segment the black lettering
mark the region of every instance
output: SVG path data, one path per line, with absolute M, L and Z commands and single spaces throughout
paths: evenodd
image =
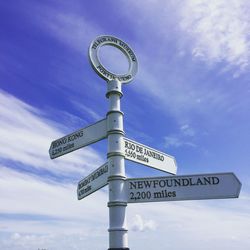
M 205 181 L 204 184 L 200 178 L 198 178 L 197 181 L 196 185 L 206 185 L 206 179 L 205 177 L 204 180 Z M 208 179 L 207 181 L 210 182 Z M 209 182 L 209 184 L 210 184 L 210 183 Z
M 81 131 L 83 130 L 79 131 L 73 134 L 68 136 L 67 140 L 68 142 L 73 141 L 83 136 L 83 131 Z
M 99 45 L 95 42 L 92 46 L 91 48 L 94 49 L 96 49 L 98 46 Z
M 138 181 L 137 183 L 137 187 L 140 189 L 144 188 L 143 187 L 143 182 L 142 181 Z
M 189 181 L 188 179 L 184 178 L 182 180 L 182 186 L 188 186 L 190 182 Z
M 208 185 L 207 184 L 211 185 L 211 177 L 206 177 L 208 178 L 204 177 L 204 185 Z
M 137 157 L 136 158 L 141 161 L 148 162 L 149 161 L 147 157 L 144 157 L 144 155 L 137 155 Z
M 177 186 L 181 186 L 181 180 L 179 179 L 173 179 L 174 181 L 174 185 Z
M 150 188 L 151 187 L 152 181 L 144 181 L 144 184 L 145 188 Z
M 107 40 L 111 42 L 113 42 L 117 44 L 117 42 L 118 42 L 116 38 L 111 37 L 107 37 Z
M 67 146 L 63 147 L 63 151 L 66 151 L 74 147 L 74 143 L 69 143 Z
M 134 194 L 133 192 L 130 192 L 130 199 L 133 200 L 135 199 Z
M 137 145 L 136 146 L 136 152 L 138 152 L 142 154 L 143 152 L 143 147 L 141 147 Z
M 53 142 L 52 143 L 52 149 L 56 148 L 57 147 L 62 145 L 63 144 L 67 143 L 67 139 L 65 137 L 63 138 L 62 138 Z
M 171 178 L 170 180 L 166 180 L 167 186 L 168 187 L 172 187 L 173 185 L 173 180 Z
M 167 190 L 161 190 L 163 191 L 154 192 L 154 198 L 156 199 L 160 199 L 167 198 L 176 197 L 176 192 L 174 191 L 170 191 L 170 192 Z
M 159 184 L 158 180 L 154 180 L 153 183 L 154 184 L 154 188 L 156 188 L 157 184 L 158 186 Z
M 136 189 L 137 185 L 136 186 L 136 181 L 135 183 L 131 182 L 129 182 L 130 186 L 130 189 L 134 189 L 132 188 Z
M 155 199 L 162 198 L 162 193 L 160 192 L 154 192 L 154 197 Z
M 215 185 L 219 184 L 220 181 L 218 177 L 212 177 L 211 176 L 213 185 Z
M 164 180 L 160 180 L 159 182 L 159 186 L 162 188 L 166 186 L 166 181 Z
M 125 148 L 132 149 L 130 150 L 135 150 L 135 145 L 133 143 L 125 141 Z

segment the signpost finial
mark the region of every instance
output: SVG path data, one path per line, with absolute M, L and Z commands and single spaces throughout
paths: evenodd
M 93 68 L 100 77 L 107 81 L 115 80 L 116 79 L 123 83 L 130 83 L 136 74 L 138 69 L 138 62 L 135 54 L 129 45 L 120 39 L 113 36 L 105 35 L 97 37 L 95 40 L 94 39 L 90 45 L 89 50 L 89 57 L 91 64 Z M 108 45 L 118 48 L 127 58 L 129 62 L 129 69 L 127 73 L 125 74 L 117 74 L 110 71 L 104 66 L 102 65 L 98 55 L 98 52 L 101 47 Z

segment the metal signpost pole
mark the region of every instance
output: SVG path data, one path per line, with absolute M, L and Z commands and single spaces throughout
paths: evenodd
M 108 179 L 109 185 L 109 200 L 108 204 L 109 210 L 109 250 L 129 250 L 128 245 L 128 238 L 126 218 L 127 194 L 125 188 L 125 183 L 126 179 L 125 172 L 124 137 L 123 124 L 123 114 L 120 109 L 120 100 L 122 96 L 122 85 L 131 82 L 137 72 L 138 64 L 136 56 L 130 46 L 118 38 L 111 36 L 99 36 L 90 44 L 89 51 L 89 56 L 92 67 L 100 77 L 107 81 L 107 92 L 106 96 L 109 100 L 109 111 L 106 118 L 107 122 L 108 148 L 107 156 L 108 160 L 109 175 Z M 118 48 L 127 58 L 129 63 L 128 73 L 123 74 L 115 74 L 104 67 L 99 59 L 98 51 L 101 47 L 108 45 Z
M 122 85 L 131 82 L 137 72 L 138 66 L 137 58 L 131 48 L 124 42 L 118 38 L 106 35 L 97 37 L 90 45 L 89 50 L 89 58 L 92 66 L 96 73 L 107 82 L 107 91 L 106 96 L 109 100 L 109 110 L 105 118 L 95 123 L 56 140 L 52 142 L 49 151 L 51 159 L 56 158 L 106 138 L 108 138 L 108 151 L 107 155 L 108 161 L 78 183 L 77 191 L 78 199 L 82 199 L 108 184 L 109 186 L 109 200 L 108 204 L 109 210 L 109 250 L 129 250 L 128 245 L 128 234 L 126 218 L 126 211 L 127 203 L 155 202 L 164 201 L 235 198 L 239 197 L 241 184 L 237 177 L 232 173 L 214 173 L 199 175 L 191 175 L 171 177 L 167 176 L 148 178 L 140 178 L 126 179 L 125 172 L 125 159 L 175 175 L 177 170 L 177 166 L 174 157 L 127 138 L 124 138 L 123 121 L 123 113 L 120 109 L 120 102 L 122 95 Z M 107 70 L 101 63 L 98 56 L 98 50 L 105 45 L 113 46 L 119 49 L 127 58 L 129 62 L 129 68 L 127 74 L 115 74 Z
M 109 184 L 109 200 L 108 204 L 109 210 L 109 250 L 128 250 L 128 237 L 126 219 L 126 215 L 127 197 L 125 189 L 125 182 L 126 178 L 125 173 L 125 163 L 123 150 L 122 146 L 124 134 L 123 127 L 123 114 L 120 110 L 120 99 L 122 96 L 121 88 L 121 84 L 118 80 L 108 81 L 108 90 L 106 95 L 109 100 L 110 108 L 107 114 L 108 142 L 108 154 L 107 154 L 110 173 L 108 180 Z

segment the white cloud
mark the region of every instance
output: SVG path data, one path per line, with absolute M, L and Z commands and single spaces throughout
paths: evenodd
M 0 245 L 1 249 L 8 250 L 22 250 L 33 249 L 40 250 L 44 249 L 48 250 L 51 249 L 55 250 L 70 249 L 74 250 L 83 249 L 88 250 L 93 249 L 93 244 L 96 250 L 101 250 L 106 245 L 105 240 L 105 236 L 100 234 L 98 231 L 93 231 L 91 235 L 87 235 L 83 232 L 84 233 L 73 234 L 67 233 L 63 233 L 59 235 L 57 234 L 42 234 L 38 235 L 34 234 L 18 234 L 19 236 L 18 238 L 14 238 L 17 233 L 10 235 L 4 237 L 6 238 L 1 239 Z M 95 242 L 95 244 L 92 243 Z
M 0 241 L 0 248 L 8 250 L 21 250 L 43 248 L 54 249 L 107 249 L 107 230 L 108 210 L 106 206 L 107 194 L 99 191 L 80 202 L 76 200 L 76 186 L 72 184 L 63 184 L 46 180 L 32 174 L 22 174 L 1 165 L 0 180 L 1 213 L 13 215 L 13 219 L 0 218 L 0 226 L 1 232 L 11 233 L 10 237 Z M 226 205 L 222 208 L 218 208 L 218 201 L 214 207 L 201 202 L 160 203 L 128 205 L 128 219 L 132 226 L 129 236 L 129 245 L 131 249 L 155 249 L 155 241 L 164 249 L 182 249 L 184 244 L 186 249 L 208 250 L 212 249 L 245 250 L 250 249 L 249 224 L 249 196 L 245 195 L 244 200 L 224 201 Z M 93 169 L 103 162 L 95 151 L 88 148 L 53 161 L 48 158 L 48 148 L 51 141 L 63 135 L 52 122 L 42 118 L 40 111 L 5 93 L 0 94 L 0 135 L 4 142 L 4 147 L 0 147 L 0 154 L 2 159 L 10 160 L 29 165 L 34 168 L 45 169 L 59 175 L 59 174 L 78 176 L 84 172 L 83 165 L 88 170 Z M 50 30 L 51 34 L 79 51 L 83 48 L 82 41 L 84 34 L 81 29 L 91 32 L 92 27 L 86 24 L 74 26 L 74 21 L 82 23 L 83 19 L 73 15 L 59 15 L 55 13 L 50 15 L 48 21 L 44 18 L 46 24 L 51 25 Z M 174 84 L 163 90 L 162 86 L 165 81 L 159 75 L 154 78 L 151 74 L 144 86 L 148 85 L 150 91 L 161 98 L 162 103 L 166 103 L 177 110 L 194 100 L 206 93 L 206 89 L 201 93 L 192 94 L 189 90 L 193 88 Z M 221 57 L 222 60 L 237 64 L 244 68 L 244 63 L 234 56 L 230 62 L 229 57 Z M 196 43 L 200 46 L 198 52 L 193 50 L 196 57 L 202 59 L 201 54 L 207 52 L 202 50 L 202 43 Z M 194 132 L 184 124 L 181 131 L 191 136 Z M 221 95 L 211 93 L 211 100 L 221 102 Z M 25 214 L 29 219 L 21 218 L 18 222 L 15 215 Z M 163 28 L 161 34 L 167 33 L 162 21 L 158 23 Z M 177 138 L 171 143 L 179 144 L 184 142 Z M 231 205 L 238 202 L 237 210 L 233 210 Z M 208 58 L 219 60 L 220 55 Z M 215 55 L 219 52 L 215 50 L 211 55 Z M 72 33 L 78 34 L 76 40 Z M 36 215 L 38 219 L 31 219 Z M 145 19 L 149 16 L 144 13 Z M 234 52 L 228 49 L 229 54 Z M 156 82 L 153 89 L 151 85 Z M 155 9 L 153 4 L 150 8 Z
M 195 134 L 195 132 L 193 128 L 190 128 L 192 127 L 188 124 L 185 124 L 180 127 L 181 132 L 183 135 L 193 137 Z
M 61 184 L 63 183 L 48 180 L 43 177 L 38 177 L 32 174 L 22 173 L 18 173 L 17 171 L 11 170 L 1 165 L 0 180 L 0 188 L 1 204 L 0 211 L 1 213 L 37 215 L 47 216 L 52 218 L 63 220 L 73 219 L 82 220 L 86 220 L 90 216 L 95 221 L 101 218 L 103 219 L 103 213 L 100 213 L 99 207 L 95 205 L 92 201 L 97 198 L 100 204 L 106 201 L 104 193 L 100 191 L 88 198 L 89 202 L 85 198 L 85 202 L 79 201 L 77 199 L 77 195 L 76 191 L 77 187 L 76 183 L 68 184 Z M 82 213 L 83 205 L 88 213 L 89 214 Z M 9 228 L 9 230 L 13 230 L 14 228 Z
M 174 136 L 165 136 L 164 139 L 164 144 L 166 148 L 175 147 L 185 146 L 196 147 L 196 145 L 195 144 L 191 142 L 185 141 L 185 139 L 179 138 L 178 135 Z
M 77 249 L 82 248 L 87 249 L 92 249 L 93 244 L 95 249 L 101 249 L 106 244 L 108 219 L 107 208 L 107 194 L 105 190 L 100 190 L 80 201 L 77 200 L 76 189 L 76 184 L 63 184 L 59 182 L 49 181 L 41 177 L 38 177 L 32 174 L 22 173 L 0 166 L 0 193 L 1 201 L 0 212 L 1 216 L 0 221 L 0 249 L 20 250 L 44 248 L 47 249 Z
M 6 236 L 0 235 L 0 248 L 14 250 L 39 248 L 68 249 L 77 243 L 76 250 L 84 245 L 90 249 L 92 244 L 86 245 L 83 241 L 88 241 L 92 236 L 91 232 L 102 239 L 106 235 L 107 221 L 106 211 L 107 195 L 104 188 L 81 201 L 77 201 L 77 183 L 63 184 L 63 178 L 72 178 L 77 181 L 97 167 L 103 164 L 103 160 L 96 151 L 88 147 L 55 160 L 49 158 L 48 150 L 51 141 L 64 135 L 57 128 L 57 124 L 43 117 L 43 113 L 37 109 L 4 92 L 0 92 L 0 135 L 4 143 L 4 147 L 0 147 L 0 170 L 0 195 L 1 199 L 0 214 L 0 229 Z M 59 177 L 64 176 L 58 181 L 54 181 L 44 174 L 43 169 Z M 25 171 L 20 173 L 20 169 L 13 170 L 21 163 L 25 166 Z M 105 244 L 104 239 L 97 244 L 95 249 L 101 249 L 101 242 Z
M 95 249 L 101 250 L 106 243 L 108 221 L 107 210 L 107 193 L 100 190 L 80 201 L 77 200 L 76 189 L 76 184 L 65 184 L 63 185 L 59 182 L 48 181 L 33 175 L 22 174 L 4 167 L 0 165 L 0 193 L 1 201 L 0 212 L 1 216 L 0 221 L 0 249 L 20 250 L 44 248 L 45 249 L 78 249 L 82 248 L 91 250 L 93 245 Z
M 48 150 L 52 141 L 61 137 L 65 136 L 56 128 L 56 124 L 46 119 L 42 118 L 42 112 L 30 106 L 10 95 L 4 92 L 0 92 L 0 135 L 4 143 L 4 146 L 0 147 L 0 159 L 11 161 L 24 164 L 36 169 L 44 169 L 55 174 L 75 177 L 77 175 L 82 174 L 103 164 L 103 161 L 97 152 L 90 148 L 82 149 L 67 155 L 55 160 L 50 160 Z
M 84 114 L 88 113 L 87 114 L 96 121 L 103 119 L 104 118 L 95 111 L 86 106 L 79 102 L 72 100 L 71 102 L 75 107 L 77 110 Z
M 138 231 L 142 232 L 150 230 L 156 230 L 157 226 L 154 220 L 147 220 L 143 219 L 141 215 L 137 214 L 132 218 L 131 223 L 132 224 L 128 227 L 133 231 Z
M 195 132 L 193 128 L 188 124 L 185 124 L 180 126 L 180 132 L 178 133 L 167 136 L 164 137 L 164 141 L 165 147 L 169 148 L 170 147 L 179 147 L 183 146 L 196 147 L 196 145 L 193 141 L 195 137 Z
M 239 74 L 249 69 L 250 51 L 249 32 L 250 24 L 249 9 L 250 5 L 248 0 L 200 0 L 170 1 L 164 2 L 156 0 L 151 3 L 144 4 L 140 1 L 127 1 L 123 3 L 126 10 L 128 18 L 133 13 L 140 17 L 141 22 L 134 22 L 139 38 L 146 36 L 152 31 L 151 39 L 143 39 L 144 46 L 152 48 L 152 44 L 157 47 L 157 51 L 152 50 L 153 54 L 159 56 L 158 53 L 161 53 L 162 57 L 166 57 L 167 52 L 163 45 L 167 45 L 169 40 L 173 39 L 178 48 L 176 52 L 176 57 L 191 53 L 194 58 L 202 60 L 209 64 L 214 64 L 222 62 L 226 64 L 225 69 L 231 68 L 238 74 Z M 171 64 L 175 59 L 169 57 L 167 62 Z M 147 26 L 147 32 L 144 31 Z
M 165 146 L 168 148 L 172 146 L 177 147 L 178 147 L 184 144 L 179 138 L 171 136 L 167 136 L 164 138 L 165 142 Z
M 198 118 L 202 121 L 215 123 L 220 120 L 213 119 L 215 109 L 220 117 L 226 116 L 229 107 L 233 107 L 239 103 L 245 106 L 244 99 L 235 95 L 234 88 L 238 91 L 236 82 L 230 82 L 230 76 L 239 76 L 247 72 L 250 56 L 250 42 L 249 38 L 250 19 L 248 13 L 249 7 L 249 0 L 213 0 L 209 1 L 203 0 L 171 1 L 164 2 L 155 0 L 152 4 L 145 4 L 140 1 L 125 1 L 122 6 L 126 12 L 126 16 L 129 21 L 132 12 L 140 22 L 132 19 L 137 38 L 132 42 L 139 61 L 139 71 L 132 87 L 137 92 L 148 96 L 149 103 L 158 109 L 162 108 L 165 113 L 173 115 L 179 123 L 190 122 L 194 119 Z M 222 74 L 223 72 L 230 70 L 230 74 Z M 227 83 L 223 85 L 222 75 Z
M 94 248 L 98 250 L 107 245 L 108 209 L 106 204 L 108 195 L 100 190 L 80 201 L 76 200 L 76 187 L 70 184 L 64 185 L 54 182 L 46 182 L 41 178 L 32 175 L 22 174 L 1 166 L 0 179 L 0 195 L 1 199 L 0 214 L 8 213 L 14 216 L 8 219 L 0 218 L 1 232 L 7 235 L 0 240 L 1 249 L 20 250 L 42 247 L 50 249 L 77 249 L 82 248 L 89 250 Z M 144 249 L 153 249 L 155 242 L 159 242 L 162 248 L 172 245 L 172 249 L 180 249 L 185 243 L 186 249 L 214 249 L 218 246 L 222 249 L 234 250 L 238 249 L 245 250 L 249 249 L 249 198 L 249 194 L 244 194 L 243 199 L 221 200 L 215 202 L 209 201 L 168 202 L 141 204 L 129 204 L 127 208 L 127 214 L 129 230 L 129 248 Z M 196 243 L 194 248 L 193 241 L 194 234 Z M 14 218 L 19 214 L 19 219 Z M 146 239 L 151 239 L 145 244 Z
M 248 212 L 241 212 L 241 210 L 235 210 L 234 203 L 249 210 L 249 204 L 243 200 L 238 199 L 232 200 L 217 200 L 215 205 L 213 201 L 201 201 L 154 203 L 130 205 L 128 218 L 134 219 L 134 214 L 139 213 L 142 218 L 149 218 L 157 224 L 157 229 L 152 231 L 148 231 L 144 234 L 139 233 L 141 222 L 137 219 L 138 223 L 137 231 L 130 232 L 130 247 L 138 249 L 153 249 L 157 241 L 163 250 L 171 247 L 171 249 L 182 249 L 184 244 L 186 249 L 202 249 L 206 250 L 215 249 L 223 249 L 234 250 L 238 249 L 247 250 L 250 246 L 249 226 L 250 222 L 248 215 L 247 217 Z M 225 204 L 222 209 L 217 206 L 220 204 Z M 145 239 L 147 243 L 145 246 Z
M 53 8 L 52 5 L 40 2 L 42 3 L 36 3 L 32 8 L 36 13 L 35 20 L 33 15 L 32 20 L 41 28 L 50 35 L 56 39 L 60 42 L 68 46 L 68 47 L 81 53 L 85 52 L 86 48 L 89 44 L 95 37 L 101 33 L 98 27 L 90 20 L 85 18 L 84 15 L 78 13 L 77 6 L 66 3 L 61 4 L 61 8 Z
M 180 28 L 187 37 L 189 41 L 188 45 L 192 52 L 193 56 L 212 64 L 224 61 L 229 67 L 234 66 L 238 72 L 244 71 L 249 66 L 250 52 L 249 32 L 250 24 L 250 20 L 248 12 L 250 6 L 248 1 L 242 0 L 213 0 L 209 1 L 203 0 L 189 0 L 181 4 L 180 15 Z

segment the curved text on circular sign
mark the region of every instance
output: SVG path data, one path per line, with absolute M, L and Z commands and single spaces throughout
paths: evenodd
M 104 36 L 100 36 L 95 39 L 90 45 L 89 50 L 89 58 L 92 66 L 99 76 L 108 81 L 112 80 L 117 79 L 123 83 L 129 83 L 133 78 L 137 72 L 138 66 L 138 62 L 136 57 L 134 53 L 130 47 L 125 42 L 115 37 L 106 35 Z M 125 74 L 116 74 L 106 69 L 101 63 L 98 56 L 98 50 L 105 45 L 110 45 L 115 47 L 122 51 L 124 55 L 128 58 L 129 64 L 129 69 L 127 73 Z

